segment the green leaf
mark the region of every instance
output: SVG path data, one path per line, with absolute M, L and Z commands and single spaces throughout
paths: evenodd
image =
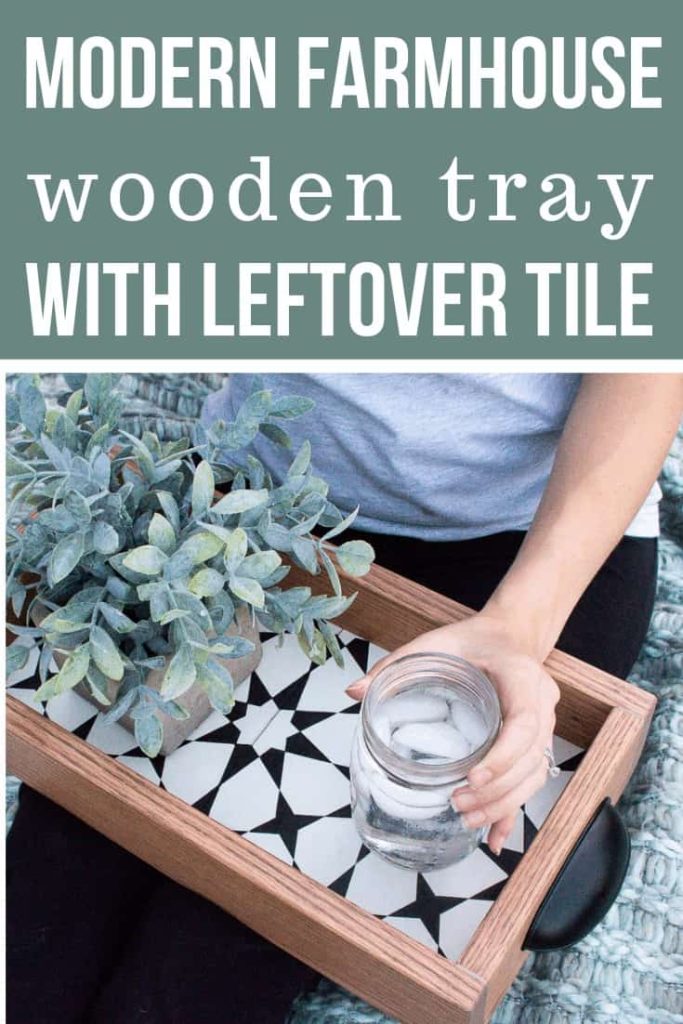
M 238 410 L 237 417 L 237 421 L 242 421 L 255 419 L 260 420 L 267 416 L 272 406 L 272 394 L 269 390 L 261 389 L 251 393 Z
M 338 573 L 334 564 L 324 549 L 320 548 L 319 553 L 324 567 L 326 571 L 336 595 L 341 597 L 342 593 L 341 584 Z
M 291 528 L 292 534 L 296 536 L 307 536 L 316 527 L 324 512 L 324 506 L 318 509 L 311 515 Z
M 165 442 L 161 445 L 162 457 L 167 458 L 173 455 L 179 455 L 188 451 L 192 446 L 190 439 L 186 435 L 173 441 L 169 441 Z
M 183 609 L 174 608 L 163 613 L 158 620 L 161 625 L 166 625 L 171 622 L 180 619 L 190 617 L 190 613 Z
M 264 541 L 268 546 L 277 550 L 287 552 L 291 551 L 292 545 L 292 535 L 289 530 L 279 524 L 273 523 L 258 528 Z
M 8 451 L 6 455 L 6 477 L 18 476 L 35 475 L 35 470 L 29 463 L 23 461 Z
M 329 623 L 322 621 L 318 625 L 328 650 L 335 662 L 340 668 L 344 668 L 344 660 L 343 653 L 340 647 L 337 637 Z
M 260 584 L 255 580 L 245 577 L 235 576 L 230 579 L 229 585 L 230 589 L 235 596 L 253 606 L 259 609 L 263 608 L 265 600 L 264 592 Z
M 197 682 L 207 694 L 212 708 L 222 714 L 227 714 L 231 711 L 234 704 L 234 685 L 230 673 L 211 658 L 206 663 L 198 668 Z
M 89 440 L 85 450 L 86 457 L 90 458 L 94 451 L 97 449 L 103 448 L 110 433 L 110 429 L 108 424 L 104 424 L 94 431 Z
M 202 522 L 197 525 L 201 525 L 203 529 L 211 533 L 222 541 L 223 544 L 227 544 L 235 531 L 218 525 Z
M 335 553 L 338 562 L 344 571 L 351 575 L 358 576 L 364 575 L 369 571 L 374 558 L 374 551 L 370 544 L 362 540 L 347 541 L 337 548 Z
M 122 680 L 124 672 L 124 664 L 114 642 L 110 636 L 102 627 L 95 625 L 90 630 L 90 653 L 96 665 L 104 675 L 116 681 Z
M 134 722 L 135 737 L 139 746 L 148 757 L 153 758 L 157 756 L 161 748 L 163 741 L 163 728 L 158 718 L 155 713 L 152 711 L 142 717 L 135 717 Z
M 224 552 L 224 563 L 229 573 L 234 573 L 241 564 L 246 555 L 248 548 L 248 538 L 246 532 L 242 529 L 238 527 L 233 531 L 229 538 L 225 543 Z
M 55 585 L 68 576 L 78 564 L 83 555 L 84 549 L 84 538 L 82 533 L 78 532 L 66 536 L 57 543 L 51 555 L 49 565 L 50 584 Z
M 297 618 L 301 611 L 303 606 L 311 596 L 311 590 L 307 587 L 290 587 L 289 589 L 281 591 L 270 591 L 268 594 L 268 603 L 274 607 L 278 613 L 282 614 L 288 621 L 292 621 Z
M 153 482 L 158 483 L 162 482 L 174 474 L 182 465 L 182 461 L 178 459 L 165 463 L 160 464 L 155 468 L 153 476 Z
M 252 455 L 250 453 L 247 457 L 248 469 L 248 474 L 250 482 L 252 488 L 257 489 L 263 487 L 265 478 L 265 470 L 261 462 Z
M 10 599 L 12 609 L 16 618 L 21 619 L 25 602 L 27 597 L 27 588 L 19 584 L 15 580 Z
M 191 592 L 200 598 L 215 596 L 224 588 L 224 577 L 214 569 L 205 567 L 199 570 L 191 579 L 189 583 L 189 588 Z
M 162 452 L 160 441 L 155 433 L 147 430 L 143 432 L 142 441 L 153 456 L 161 458 Z
M 190 551 L 183 551 L 181 547 L 173 553 L 169 558 L 164 567 L 163 576 L 166 581 L 172 581 L 187 577 L 192 572 L 193 568 L 196 563 Z
M 355 593 L 348 596 L 315 596 L 309 600 L 303 610 L 304 614 L 311 617 L 325 619 L 330 619 L 338 616 L 347 610 L 352 605 L 358 595 Z
M 160 622 L 163 617 L 169 609 L 169 596 L 165 587 L 158 587 L 151 595 L 149 599 L 150 616 L 153 622 Z
M 103 714 L 102 719 L 102 724 L 107 725 L 111 724 L 119 720 L 129 709 L 138 696 L 139 689 L 136 687 L 116 697 L 114 702 L 108 711 Z
M 119 633 L 124 634 L 128 633 L 136 628 L 137 623 L 124 613 L 117 608 L 106 603 L 102 603 L 99 610 L 109 625 Z
M 159 548 L 153 545 L 144 545 L 133 549 L 123 557 L 123 564 L 132 571 L 142 575 L 153 576 L 159 574 L 162 570 L 167 558 L 166 554 Z
M 327 658 L 327 647 L 322 633 L 318 629 L 314 629 L 312 641 L 310 644 L 303 633 L 298 633 L 298 641 L 305 654 L 316 664 L 323 665 Z
M 197 671 L 192 654 L 191 649 L 188 645 L 182 645 L 171 660 L 163 680 L 160 690 L 161 695 L 166 699 L 175 699 L 190 689 L 195 680 Z
M 156 469 L 154 459 L 145 445 L 137 438 L 125 431 L 121 431 L 122 435 L 130 441 L 133 448 L 132 460 L 136 462 L 145 479 L 150 482 L 154 482 Z
M 312 410 L 315 406 L 315 402 L 311 399 L 299 396 L 284 396 L 275 400 L 271 408 L 270 415 L 277 417 L 289 419 L 298 417 Z
M 93 477 L 96 483 L 101 487 L 107 489 L 109 488 L 111 473 L 111 462 L 108 455 L 102 451 L 93 461 Z
M 157 547 L 167 554 L 169 554 L 175 550 L 176 544 L 176 536 L 174 528 L 166 518 L 158 513 L 154 513 L 148 527 L 148 537 L 150 544 Z
M 144 574 L 133 571 L 126 566 L 124 560 L 130 552 L 129 551 L 119 552 L 109 557 L 109 563 L 128 585 L 136 586 L 144 582 L 146 578 Z
M 174 598 L 178 607 L 189 612 L 191 616 L 201 628 L 203 630 L 209 629 L 211 625 L 211 621 L 207 610 L 203 602 L 188 590 L 176 590 L 174 593 Z
M 284 430 L 274 423 L 265 422 L 260 424 L 259 430 L 270 440 L 281 447 L 287 449 L 291 448 L 291 438 Z
M 223 497 L 212 507 L 211 511 L 224 515 L 241 513 L 266 503 L 270 494 L 267 489 L 251 490 L 233 490 Z
M 218 640 L 211 642 L 210 647 L 212 653 L 221 657 L 234 658 L 240 658 L 254 652 L 255 646 L 252 642 L 241 636 L 226 636 Z
M 45 421 L 46 409 L 44 398 L 37 387 L 32 385 L 23 389 L 20 398 L 20 411 L 21 421 L 25 427 L 34 437 L 39 438 Z
M 113 575 L 108 577 L 105 586 L 107 590 L 117 601 L 121 601 L 127 603 L 134 601 L 135 597 L 135 588 L 119 577 Z
M 261 551 L 244 558 L 239 567 L 239 574 L 253 579 L 261 580 L 266 578 L 274 572 L 281 564 L 281 557 L 274 551 Z
M 45 617 L 40 623 L 41 628 L 46 632 L 65 634 L 77 632 L 87 628 L 87 624 L 82 621 L 74 621 L 68 618 L 67 609 L 58 609 Z
M 82 404 L 83 396 L 83 390 L 79 389 L 71 394 L 67 402 L 66 409 L 66 414 L 74 424 L 78 424 L 79 413 Z
M 295 556 L 310 573 L 317 574 L 318 570 L 318 563 L 315 543 L 307 538 L 292 537 L 292 550 Z
M 305 474 L 309 467 L 311 460 L 311 446 L 310 441 L 305 440 L 302 445 L 297 455 L 291 464 L 287 472 L 288 477 L 301 475 Z
M 66 495 L 64 499 L 64 506 L 76 520 L 84 524 L 90 523 L 92 516 L 90 507 L 85 497 L 75 490 L 71 490 Z
M 184 721 L 190 717 L 190 712 L 182 705 L 174 701 L 165 701 L 159 700 L 158 705 L 162 711 L 175 720 Z
M 5 622 L 5 628 L 15 636 L 23 636 L 38 637 L 42 636 L 42 631 L 37 627 L 31 627 L 18 625 L 11 622 Z
M 259 430 L 259 420 L 249 420 L 227 425 L 220 421 L 212 426 L 211 433 L 214 443 L 218 443 L 220 447 L 224 447 L 233 450 L 249 445 Z
M 193 481 L 192 492 L 192 514 L 194 518 L 201 518 L 210 508 L 215 489 L 215 480 L 213 471 L 210 464 L 206 461 L 202 461 L 196 469 Z
M 20 424 L 19 398 L 15 391 L 9 389 L 6 398 L 6 425 L 10 430 Z
M 119 539 L 117 531 L 109 524 L 102 521 L 96 521 L 93 531 L 93 547 L 101 554 L 110 555 L 116 552 L 119 546 Z
M 112 388 L 113 381 L 111 375 L 98 373 L 89 373 L 86 378 L 84 385 L 85 397 L 90 410 L 93 414 L 97 413 L 106 402 L 106 400 Z
M 90 655 L 88 645 L 86 644 L 79 647 L 68 656 L 58 674 L 54 676 L 45 683 L 36 691 L 35 696 L 38 701 L 45 701 L 70 689 L 77 685 L 86 674 L 90 661 Z
M 14 642 L 11 646 L 6 649 L 6 676 L 23 668 L 28 660 L 30 649 L 24 645 Z
M 223 549 L 223 543 L 219 538 L 208 532 L 203 531 L 195 534 L 188 538 L 181 546 L 176 554 L 182 557 L 187 556 L 193 564 L 197 564 L 207 561 Z
M 55 467 L 60 470 L 68 470 L 71 462 L 70 450 L 65 448 L 58 447 L 45 433 L 41 434 L 40 443 L 45 454 Z
M 85 622 L 85 620 L 90 618 L 95 607 L 102 597 L 104 589 L 100 586 L 90 586 L 84 588 L 73 596 L 62 610 L 65 618 L 74 622 Z
M 235 611 L 232 599 L 225 589 L 213 598 L 207 599 L 207 606 L 212 624 L 217 634 L 222 634 L 228 629 L 234 618 Z
M 155 494 L 166 517 L 173 527 L 176 532 L 180 527 L 180 515 L 177 503 L 171 492 L 160 490 Z
M 108 706 L 112 703 L 106 692 L 107 688 L 108 680 L 91 661 L 86 674 L 86 679 L 92 696 L 103 705 Z
M 357 517 L 359 511 L 359 507 L 352 511 L 352 512 L 326 533 L 323 535 L 322 540 L 328 540 L 340 534 L 349 527 L 350 527 Z

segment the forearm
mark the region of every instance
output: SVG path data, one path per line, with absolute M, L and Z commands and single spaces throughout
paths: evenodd
M 543 660 L 555 644 L 570 613 L 597 571 L 621 538 L 655 480 L 673 438 L 683 410 L 683 375 L 587 374 L 583 380 L 560 441 L 552 473 L 530 531 L 516 559 L 484 610 L 514 633 L 521 647 Z

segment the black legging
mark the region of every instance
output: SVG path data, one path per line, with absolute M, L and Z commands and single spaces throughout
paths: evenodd
M 7 845 L 7 1022 L 13 1024 L 283 1024 L 294 996 L 317 981 L 317 975 L 205 900 L 170 881 L 25 786 Z M 656 577 L 657 541 L 626 538 L 619 544 L 587 590 L 558 642 L 561 648 L 619 676 L 628 675 L 644 638 L 653 606 Z M 475 608 L 480 608 L 512 562 L 524 535 L 506 532 L 489 538 L 453 543 L 435 543 L 365 535 L 376 548 L 379 563 Z

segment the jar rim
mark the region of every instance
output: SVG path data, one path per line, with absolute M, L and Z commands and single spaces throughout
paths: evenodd
M 455 655 L 435 651 L 404 655 L 392 661 L 377 674 L 366 691 L 361 708 L 361 725 L 366 742 L 371 752 L 384 769 L 401 781 L 428 787 L 453 784 L 466 776 L 469 770 L 481 761 L 496 740 L 501 724 L 500 709 L 496 690 L 484 672 L 467 660 Z M 401 675 L 392 681 L 397 671 L 406 677 L 406 668 L 413 677 L 419 666 L 423 672 L 427 665 L 440 667 L 446 676 L 444 682 L 465 687 L 465 676 L 483 695 L 478 694 L 480 701 L 492 715 L 494 720 L 485 741 L 463 758 L 431 764 L 412 760 L 396 753 L 378 734 L 371 721 L 371 714 L 378 701 L 378 691 L 390 680 L 400 687 Z

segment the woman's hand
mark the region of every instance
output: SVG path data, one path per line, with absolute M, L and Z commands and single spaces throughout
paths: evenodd
M 365 677 L 349 687 L 346 693 L 359 700 L 376 674 L 390 662 L 402 656 L 424 652 L 443 653 L 462 657 L 486 673 L 497 690 L 502 712 L 503 724 L 498 738 L 484 759 L 468 774 L 467 785 L 454 791 L 453 802 L 457 810 L 463 812 L 465 824 L 472 828 L 491 825 L 487 844 L 497 855 L 513 827 L 516 815 L 522 804 L 546 782 L 548 769 L 544 748 L 551 746 L 559 688 L 539 662 L 527 654 L 500 620 L 481 612 L 466 620 L 425 633 L 379 661 Z

